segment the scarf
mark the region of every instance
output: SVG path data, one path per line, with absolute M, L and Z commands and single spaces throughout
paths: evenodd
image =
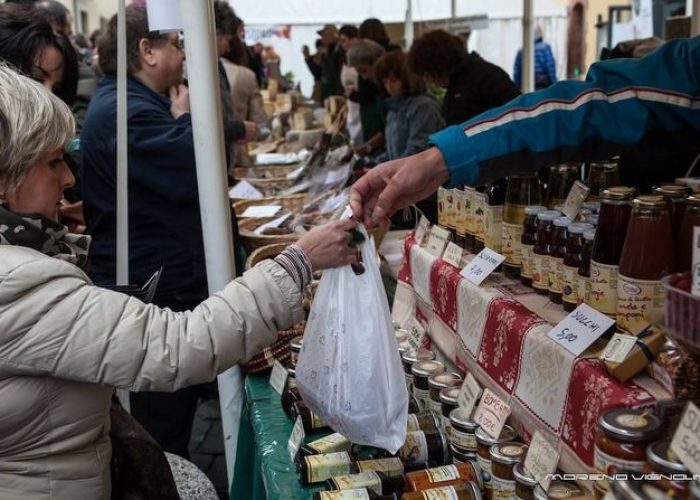
M 69 233 L 68 227 L 37 214 L 16 214 L 0 205 L 0 245 L 11 245 L 31 248 L 49 256 L 72 263 L 84 270 L 87 266 L 89 245 L 91 240 L 90 236 Z

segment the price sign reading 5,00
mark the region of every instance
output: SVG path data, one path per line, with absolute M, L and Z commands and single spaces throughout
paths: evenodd
M 556 334 L 556 338 L 558 341 L 569 342 L 574 342 L 578 339 L 578 335 L 574 333 L 570 330 L 568 328 L 564 328 L 562 331 Z

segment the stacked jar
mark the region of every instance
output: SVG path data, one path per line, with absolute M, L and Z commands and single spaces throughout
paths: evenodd
M 460 375 L 453 373 L 438 373 L 429 377 L 428 382 L 430 396 L 428 401 L 426 403 L 426 409 L 431 411 L 437 415 L 441 415 L 442 411 L 442 403 L 440 397 L 441 391 L 444 389 L 456 386 L 461 386 L 462 380 Z
M 491 499 L 492 487 L 491 482 L 492 474 L 490 450 L 493 445 L 504 442 L 513 441 L 516 437 L 516 433 L 512 427 L 505 425 L 502 430 L 499 438 L 493 438 L 485 432 L 482 428 L 478 428 L 475 432 L 475 436 L 477 441 L 477 464 L 481 469 L 484 481 L 485 497 L 489 500 Z
M 525 207 L 522 235 L 520 240 L 521 244 L 521 271 L 520 278 L 522 283 L 527 286 L 532 286 L 532 279 L 534 271 L 533 253 L 537 232 L 537 220 L 539 213 L 543 212 L 547 209 L 544 206 L 534 205 Z
M 564 276 L 564 260 L 566 252 L 567 229 L 573 222 L 567 217 L 559 217 L 553 222 L 552 243 L 550 249 L 549 272 L 549 300 L 556 304 L 562 304 L 562 299 Z
M 440 391 L 441 409 L 441 416 L 442 428 L 449 440 L 451 436 L 450 414 L 454 409 L 458 408 L 458 398 L 461 387 L 449 387 Z
M 548 295 L 549 291 L 550 256 L 554 226 L 554 220 L 560 217 L 561 213 L 555 210 L 549 210 L 538 213 L 537 217 L 538 224 L 533 251 L 533 265 L 532 286 L 536 293 L 544 295 Z
M 503 265 L 503 273 L 508 277 L 516 279 L 521 278 L 522 259 L 521 244 L 527 207 L 537 203 L 541 203 L 541 188 L 538 178 L 534 175 L 523 175 L 515 174 L 508 177 L 508 182 L 503 216 L 502 231 L 502 254 L 505 258 Z
M 413 395 L 418 402 L 421 409 L 426 410 L 430 396 L 430 388 L 428 382 L 429 377 L 445 372 L 445 367 L 442 362 L 434 360 L 416 361 L 412 366 L 411 370 L 413 377 Z
M 590 272 L 591 254 L 595 240 L 596 230 L 588 230 L 583 233 L 584 244 L 581 253 L 581 261 L 576 278 L 577 301 L 577 305 L 584 303 L 588 304 L 590 291 Z
M 570 225 L 567 229 L 567 235 L 565 244 L 563 264 L 562 303 L 565 311 L 570 312 L 574 310 L 578 304 L 578 295 L 577 276 L 582 260 L 582 255 L 584 244 L 584 233 L 589 230 L 593 229 L 592 225 L 584 223 L 576 223 Z
M 476 432 L 478 425 L 470 419 L 466 411 L 462 408 L 457 408 L 451 411 L 449 418 L 451 427 L 450 442 L 452 447 L 458 454 L 467 455 L 475 455 L 477 450 Z
M 404 370 L 405 382 L 410 395 L 413 391 L 413 380 L 412 367 L 415 362 L 435 359 L 435 354 L 431 351 L 425 349 L 421 349 L 417 351 L 410 350 L 402 355 L 402 363 Z
M 491 476 L 492 494 L 491 498 L 494 500 L 509 500 L 515 496 L 516 485 L 513 470 L 515 465 L 524 459 L 526 453 L 528 448 L 526 444 L 515 442 L 505 442 L 493 445 L 490 449 L 491 461 Z

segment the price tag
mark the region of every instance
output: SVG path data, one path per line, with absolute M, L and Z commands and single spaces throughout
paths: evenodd
M 240 217 L 270 217 L 276 215 L 282 207 L 279 205 L 260 205 L 258 206 L 252 206 L 247 208 Z
M 575 181 L 566 199 L 562 209 L 563 214 L 573 221 L 577 216 L 590 191 L 590 188 L 580 181 Z
M 421 215 L 415 234 L 415 238 L 418 245 L 421 245 L 425 236 L 429 229 L 429 222 L 425 216 Z
M 482 389 L 471 373 L 467 373 L 467 374 L 459 392 L 457 401 L 460 408 L 461 408 L 466 412 L 468 416 L 471 416 L 474 408 L 482 392 Z
M 670 448 L 678 457 L 681 461 L 689 470 L 693 474 L 700 474 L 700 411 L 696 405 L 689 401 L 673 437 Z
M 486 388 L 477 408 L 473 419 L 475 423 L 479 424 L 489 436 L 495 438 L 499 437 L 507 418 L 511 414 L 511 409 L 508 404 L 503 401 L 491 391 Z
M 700 227 L 696 226 L 693 231 L 693 251 L 692 274 L 692 286 L 691 293 L 694 295 L 700 295 Z
M 608 317 L 585 304 L 581 304 L 558 324 L 548 333 L 548 337 L 556 342 L 574 355 L 578 356 L 583 352 L 611 327 L 615 324 L 615 320 Z
M 281 395 L 284 389 L 288 376 L 288 372 L 284 366 L 277 360 L 275 360 L 269 380 L 269 383 L 278 394 Z
M 263 233 L 266 229 L 271 228 L 277 228 L 290 217 L 292 216 L 292 212 L 286 214 L 267 223 L 261 225 L 253 231 L 254 233 L 259 235 Z
M 288 441 L 288 451 L 290 455 L 291 461 L 294 462 L 296 455 L 304 440 L 305 436 L 303 425 L 302 421 L 301 416 L 297 416 L 291 435 Z
M 411 327 L 408 332 L 407 340 L 412 350 L 417 352 L 422 346 L 424 337 L 426 332 L 424 327 L 418 320 L 414 319 Z
M 451 232 L 439 226 L 432 226 L 427 242 L 426 249 L 429 253 L 438 258 L 442 257 L 446 245 L 451 237 Z
M 262 193 L 246 180 L 242 180 L 229 190 L 229 198 L 236 199 L 234 198 L 247 199 L 258 199 L 263 197 Z
M 610 361 L 618 363 L 622 363 L 627 357 L 636 344 L 637 338 L 633 336 L 617 333 L 615 333 L 608 343 L 601 357 L 605 361 Z
M 442 257 L 442 259 L 455 267 L 460 268 L 461 266 L 461 261 L 463 253 L 463 249 L 454 243 L 449 241 Z
M 558 464 L 560 455 L 557 449 L 553 446 L 541 435 L 539 431 L 536 431 L 532 439 L 524 462 L 524 466 L 526 470 L 532 477 L 536 479 L 546 492 L 549 487 L 551 480 L 548 476 L 554 473 Z
M 480 253 L 476 255 L 468 265 L 462 270 L 460 274 L 472 283 L 478 286 L 505 260 L 504 256 L 499 254 L 488 248 L 484 248 Z

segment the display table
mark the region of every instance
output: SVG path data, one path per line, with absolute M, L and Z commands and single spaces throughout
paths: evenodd
M 461 278 L 459 269 L 433 256 L 417 245 L 412 234 L 406 238 L 404 259 L 400 271 L 392 315 L 400 326 L 409 327 L 415 317 L 423 321 L 435 349 L 458 367 L 472 372 L 481 385 L 490 389 L 511 405 L 514 425 L 527 442 L 537 430 L 559 446 L 561 455 L 560 468 L 567 473 L 583 473 L 592 469 L 597 418 L 602 411 L 614 407 L 647 407 L 661 415 L 677 411 L 677 404 L 666 406 L 670 396 L 660 385 L 645 375 L 639 375 L 623 385 L 608 375 L 601 363 L 592 355 L 576 358 L 545 335 L 565 314 L 562 309 L 518 283 L 495 274 L 478 287 Z

